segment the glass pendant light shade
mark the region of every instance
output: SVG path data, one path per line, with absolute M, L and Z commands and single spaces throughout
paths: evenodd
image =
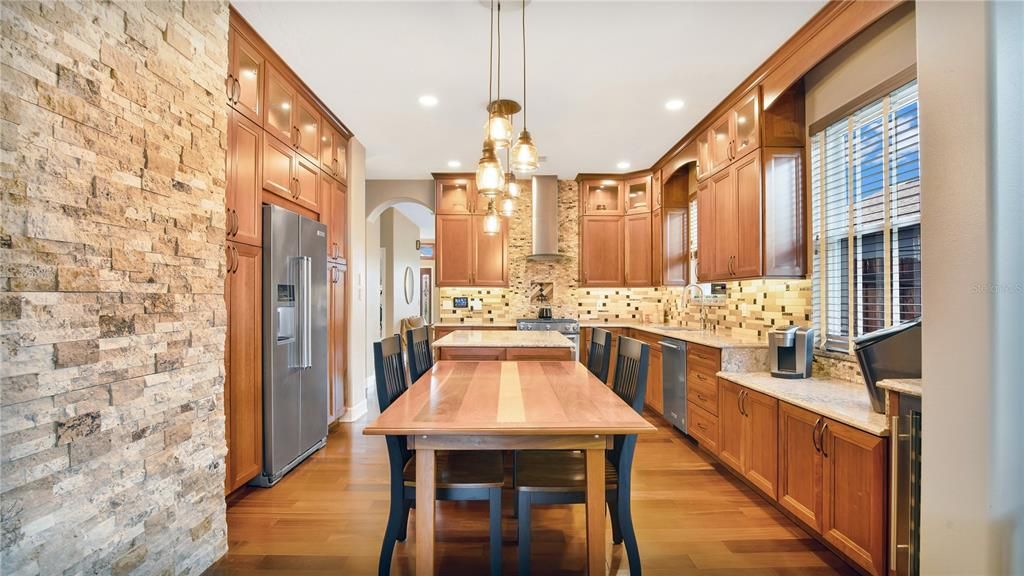
M 529 173 L 537 170 L 539 163 L 538 154 L 529 131 L 523 130 L 520 134 L 516 142 L 511 151 L 511 168 L 517 172 L 525 173 Z
M 516 180 L 513 172 L 509 171 L 506 177 L 507 186 L 506 191 L 509 197 L 514 198 L 518 198 L 521 193 L 521 187 Z
M 476 185 L 478 193 L 490 198 L 497 197 L 501 193 L 505 183 L 505 178 L 503 170 L 499 160 L 495 154 L 492 144 L 488 141 L 484 145 L 482 157 L 478 163 L 476 174 Z
M 500 215 L 507 217 L 511 217 L 514 215 L 515 207 L 515 203 L 513 198 L 507 196 L 501 200 L 501 206 Z
M 493 199 L 489 201 L 487 210 L 483 220 L 483 233 L 486 235 L 496 235 L 500 232 L 501 224 L 499 216 L 494 204 L 494 200 Z
M 509 117 L 497 111 L 490 113 L 488 120 L 485 126 L 485 139 L 490 140 L 493 144 L 496 150 L 504 149 L 510 146 L 513 135 L 513 129 Z

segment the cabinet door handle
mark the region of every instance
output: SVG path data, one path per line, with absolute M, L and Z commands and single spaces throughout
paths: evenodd
M 822 423 L 822 419 L 819 417 L 816 422 L 812 431 L 812 444 L 814 447 L 816 452 L 821 452 L 821 448 L 819 444 L 819 436 L 818 438 L 819 427 Z
M 824 458 L 829 458 L 829 453 L 825 449 L 826 434 L 829 426 L 828 422 L 825 422 L 822 427 L 820 435 L 821 452 Z
M 228 74 L 227 78 L 225 80 L 225 90 L 227 98 L 231 103 L 234 88 L 233 81 L 234 83 L 234 78 L 232 74 Z
M 891 440 L 890 453 L 890 473 L 891 477 L 890 502 L 890 546 L 889 563 L 890 567 L 896 567 L 897 535 L 898 495 L 899 477 L 899 459 L 898 455 L 899 429 L 899 416 L 891 416 L 890 435 Z
M 231 274 L 233 266 L 232 257 L 232 251 L 233 247 L 229 245 L 226 248 L 226 266 L 225 270 L 226 274 Z
M 294 133 L 293 141 L 293 145 L 295 148 L 299 148 L 301 144 L 301 132 L 297 126 L 293 126 L 293 135 Z
M 737 407 L 738 411 L 741 415 L 743 414 L 742 401 L 743 393 L 744 392 L 740 391 L 737 396 Z
M 233 89 L 234 97 L 233 99 L 235 104 L 239 104 L 241 92 L 240 83 L 236 77 L 233 82 Z

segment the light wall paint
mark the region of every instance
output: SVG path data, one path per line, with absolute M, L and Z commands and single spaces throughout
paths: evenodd
M 435 203 L 435 185 L 433 179 L 421 179 L 417 180 L 367 180 L 366 217 L 375 218 L 388 208 L 402 202 L 410 202 L 419 204 L 433 211 Z
M 367 270 L 366 283 L 366 310 L 367 320 L 365 326 L 365 334 L 366 348 L 365 353 L 368 378 L 375 374 L 372 343 L 380 340 L 384 336 L 381 321 L 381 294 L 383 282 L 382 278 L 381 253 L 381 221 L 379 217 L 366 220 L 366 266 Z
M 1022 505 L 1021 440 L 1024 436 L 1020 384 L 1021 316 L 1021 214 L 1020 77 L 1022 20 L 1019 9 L 1009 3 L 925 2 L 917 4 L 917 44 L 920 105 L 922 194 L 923 368 L 922 544 L 922 574 L 1022 574 Z M 1004 68 L 1015 68 L 1009 82 L 993 75 L 993 54 L 1002 54 Z M 996 142 L 994 126 L 1012 126 L 1013 135 Z M 999 285 L 1004 278 L 1013 279 L 1017 285 Z M 1003 207 L 1017 214 L 1002 214 Z
M 413 316 L 419 316 L 419 253 L 416 247 L 416 242 L 419 238 L 419 230 L 414 223 L 398 211 L 392 208 L 385 211 L 380 218 L 381 243 L 386 267 L 384 271 L 384 328 L 387 336 L 400 332 L 401 319 Z M 411 302 L 406 301 L 404 278 L 407 269 L 412 271 L 412 295 Z
M 805 75 L 805 115 L 807 126 L 843 106 L 864 93 L 916 63 L 916 47 L 914 3 L 908 3 L 887 15 L 869 27 L 810 71 Z
M 372 363 L 367 367 L 367 350 L 369 346 L 365 337 L 368 322 L 367 313 L 367 249 L 365 208 L 366 194 L 365 165 L 365 148 L 359 140 L 351 138 L 348 147 L 348 196 L 349 204 L 348 217 L 349 243 L 348 282 L 350 288 L 347 292 L 349 321 L 348 330 L 348 374 L 345 393 L 346 419 L 360 416 L 357 412 L 365 410 L 366 382 L 367 376 L 372 373 Z

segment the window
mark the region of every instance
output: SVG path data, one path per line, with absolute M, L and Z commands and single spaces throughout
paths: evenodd
M 697 200 L 694 196 L 689 202 L 689 209 L 688 213 L 689 227 L 688 249 L 690 254 L 689 261 L 689 277 L 694 282 L 698 282 L 697 271 Z
M 817 131 L 811 137 L 811 183 L 813 235 L 812 294 L 815 325 L 819 326 L 827 349 L 850 352 L 853 338 L 888 326 L 919 318 L 921 311 L 920 187 L 917 86 L 914 80 Z

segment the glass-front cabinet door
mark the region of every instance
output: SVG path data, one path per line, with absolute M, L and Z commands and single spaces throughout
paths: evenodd
M 697 138 L 697 153 L 696 174 L 698 180 L 703 180 L 710 172 L 710 159 L 709 132 L 705 131 Z
M 475 187 L 470 178 L 453 178 L 436 180 L 436 210 L 438 214 L 470 214 L 473 210 L 473 202 L 476 198 Z
M 273 67 L 268 65 L 266 79 L 266 103 L 264 127 L 268 132 L 290 146 L 295 146 L 295 137 L 293 131 L 293 118 L 296 95 L 294 90 L 281 74 L 276 71 Z
M 320 141 L 320 158 L 321 170 L 336 177 L 335 151 L 336 153 L 335 139 L 339 136 L 326 120 L 321 130 Z
M 726 114 L 712 127 L 709 138 L 710 154 L 709 173 L 713 173 L 720 167 L 728 164 L 732 158 L 732 152 L 731 133 L 730 129 L 731 123 L 731 114 Z
M 651 212 L 651 176 L 645 176 L 629 180 L 625 183 L 626 193 L 625 203 L 627 213 Z
M 297 106 L 294 118 L 295 122 L 295 145 L 298 150 L 309 159 L 315 162 L 318 160 L 320 148 L 320 115 L 315 106 L 304 98 L 296 97 Z
M 734 159 L 738 158 L 750 151 L 758 147 L 759 121 L 759 101 L 757 88 L 755 88 L 732 110 L 733 138 L 732 149 Z
M 586 215 L 623 214 L 624 210 L 622 199 L 623 182 L 616 180 L 607 179 L 603 180 L 584 181 L 582 187 L 582 201 Z
M 247 39 L 233 28 L 230 28 L 230 72 L 229 101 L 233 107 L 249 119 L 259 125 L 263 124 L 262 114 L 264 63 L 264 58 Z

